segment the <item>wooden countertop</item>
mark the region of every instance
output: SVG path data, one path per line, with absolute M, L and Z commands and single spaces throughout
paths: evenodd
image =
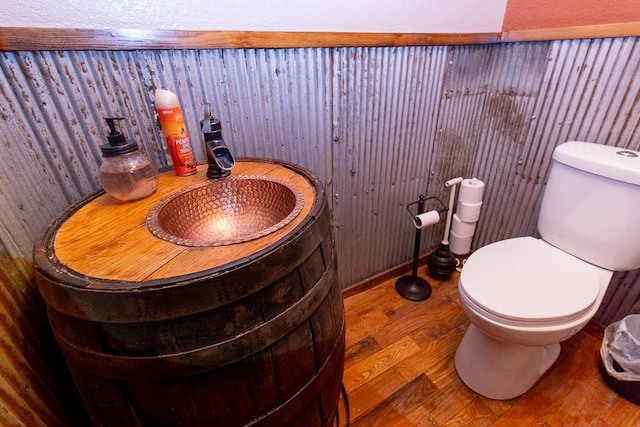
M 200 272 L 222 269 L 237 263 L 281 241 L 300 224 L 311 211 L 315 200 L 315 188 L 304 176 L 282 164 L 258 160 L 237 161 L 231 175 L 264 175 L 286 181 L 300 190 L 304 198 L 303 209 L 292 222 L 272 234 L 252 241 L 217 247 L 190 247 L 173 244 L 153 236 L 146 226 L 145 220 L 150 210 L 163 199 L 177 191 L 206 180 L 206 165 L 199 166 L 197 174 L 187 177 L 177 177 L 172 170 L 160 174 L 158 189 L 154 194 L 138 201 L 121 203 L 105 193 L 89 201 L 62 222 L 54 237 L 54 253 L 58 263 L 82 275 L 100 279 L 112 280 L 111 289 L 118 288 L 118 282 L 123 282 L 122 287 L 131 288 L 131 282 L 142 282 L 173 277 L 185 276 Z

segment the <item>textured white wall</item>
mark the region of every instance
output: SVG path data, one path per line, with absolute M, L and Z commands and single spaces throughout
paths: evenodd
M 170 1 L 143 0 L 3 0 L 0 10 L 0 26 L 72 28 L 113 29 L 229 30 L 371 32 L 437 33 L 494 32 L 501 31 L 507 0 L 289 0 L 192 0 Z

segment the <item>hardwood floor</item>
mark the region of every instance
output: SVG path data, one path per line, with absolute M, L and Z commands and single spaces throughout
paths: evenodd
M 478 395 L 464 385 L 456 373 L 453 361 L 454 353 L 468 325 L 459 303 L 457 292 L 457 272 L 448 281 L 438 281 L 425 275 L 425 266 L 418 271 L 433 286 L 433 294 L 427 301 L 410 302 L 396 294 L 394 278 L 367 290 L 345 298 L 347 328 L 344 384 L 348 393 L 351 426 L 546 426 L 550 427 L 579 426 L 640 426 L 640 407 L 620 397 L 607 386 L 599 372 L 602 328 L 591 324 L 562 345 L 562 352 L 557 362 L 534 387 L 522 396 L 506 401 L 494 401 Z M 339 424 L 346 425 L 344 413 Z

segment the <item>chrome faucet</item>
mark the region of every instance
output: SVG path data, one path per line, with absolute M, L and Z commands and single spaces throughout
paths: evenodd
M 222 138 L 221 125 L 220 121 L 211 115 L 210 106 L 207 102 L 204 108 L 204 119 L 200 121 L 202 131 L 204 135 L 205 150 L 207 155 L 208 166 L 207 173 L 207 178 L 214 179 L 229 176 L 231 170 L 235 165 L 235 160 Z

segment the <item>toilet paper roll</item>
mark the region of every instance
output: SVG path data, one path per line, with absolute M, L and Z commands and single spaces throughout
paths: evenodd
M 462 201 L 458 201 L 456 213 L 461 221 L 466 222 L 478 222 L 480 213 L 481 210 L 482 202 L 476 203 L 469 203 Z
M 473 237 L 476 227 L 477 222 L 463 222 L 456 213 L 453 216 L 451 232 L 455 233 L 458 236 L 464 238 L 469 237 Z
M 460 183 L 460 187 L 458 199 L 460 201 L 473 204 L 482 202 L 483 195 L 484 189 L 484 182 L 475 178 L 470 179 L 465 179 Z
M 461 237 L 452 232 L 451 231 L 449 238 L 449 247 L 452 253 L 456 255 L 464 255 L 469 253 L 471 249 L 472 237 Z
M 438 223 L 440 219 L 439 213 L 435 210 L 425 212 L 414 217 L 415 228 L 421 229 L 424 227 Z

